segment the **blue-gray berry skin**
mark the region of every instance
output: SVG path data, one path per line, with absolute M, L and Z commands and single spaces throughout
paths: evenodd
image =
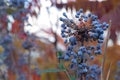
M 63 17 L 64 15 L 67 19 L 67 17 L 66 13 L 63 13 Z
M 94 58 L 94 56 L 90 56 L 90 59 L 93 60 Z
M 65 55 L 64 59 L 67 60 L 69 60 L 70 57 L 67 55 Z
M 83 54 L 83 52 L 82 51 L 78 51 L 78 56 L 82 56 Z

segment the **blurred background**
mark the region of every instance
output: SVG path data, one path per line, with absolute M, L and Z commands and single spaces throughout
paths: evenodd
M 106 22 L 111 24 L 110 33 L 110 38 L 108 41 L 108 45 L 106 55 L 105 64 L 104 72 L 105 70 L 104 78 L 107 74 L 111 63 L 112 65 L 110 71 L 110 76 L 109 80 L 120 80 L 120 76 L 118 79 L 115 79 L 115 75 L 120 75 L 120 71 L 119 74 L 118 73 L 118 69 L 119 71 L 117 64 L 120 59 L 120 27 L 120 0 L 0 0 L 0 80 L 69 80 L 65 72 L 64 71 L 60 71 L 58 70 L 60 66 L 61 65 L 58 65 L 59 62 L 56 55 L 62 55 L 66 49 L 66 45 L 64 45 L 64 41 L 61 36 L 61 23 L 58 19 L 62 16 L 63 12 L 66 12 L 69 17 L 69 18 L 73 18 L 77 11 L 81 8 L 83 8 L 83 9 L 86 14 L 91 13 L 97 15 L 101 22 Z M 92 60 L 92 64 L 96 64 L 101 65 L 102 59 L 103 59 L 103 55 L 99 56 L 97 56 L 93 62 Z

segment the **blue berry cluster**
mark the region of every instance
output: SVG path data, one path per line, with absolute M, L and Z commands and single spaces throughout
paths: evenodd
M 10 57 L 13 52 L 13 51 L 15 48 L 13 45 L 13 40 L 11 35 L 9 34 L 4 33 L 4 35 L 3 33 L 1 37 L 0 35 L 0 45 L 4 48 L 4 52 L 3 50 L 2 54 L 0 54 L 1 61 L 2 59 L 4 63 L 8 68 L 11 68 L 13 64 L 12 59 Z
M 0 41 L 0 45 L 4 48 L 3 54 L 0 55 L 1 56 L 4 58 L 8 57 L 10 54 L 13 47 L 11 45 L 13 41 L 11 35 L 7 34 L 8 35 L 3 35 L 5 36 L 1 37 Z
M 97 65 L 93 65 L 88 68 L 88 72 L 86 76 L 86 80 L 91 80 L 89 79 L 96 80 L 100 80 L 100 77 L 99 79 L 101 72 L 101 68 Z
M 109 26 L 110 25 L 105 22 L 101 23 L 100 22 L 97 16 L 93 14 L 89 13 L 91 14 L 85 15 L 85 13 L 83 11 L 83 9 L 81 9 L 76 13 L 75 18 L 77 20 L 69 19 L 69 17 L 65 14 L 67 13 L 63 13 L 64 18 L 62 17 L 60 17 L 60 21 L 64 22 L 61 25 L 61 35 L 64 39 L 64 43 L 67 45 L 67 49 L 64 56 L 63 57 L 64 60 L 69 60 L 71 61 L 71 65 L 73 68 L 77 66 L 77 70 L 82 71 L 80 70 L 84 70 L 81 72 L 85 73 L 89 73 L 88 72 L 87 64 L 86 64 L 89 59 L 93 60 L 95 55 L 100 55 L 102 53 L 102 49 L 101 49 L 103 41 L 104 41 L 104 35 L 103 37 L 104 32 Z

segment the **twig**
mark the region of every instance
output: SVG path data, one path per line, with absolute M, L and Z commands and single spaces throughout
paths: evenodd
M 16 74 L 16 78 L 18 78 L 19 77 L 18 72 L 17 63 L 15 61 L 15 57 L 12 51 L 10 51 L 11 54 L 10 55 L 13 63 L 12 68 L 13 66 L 17 68 L 14 69 Z
M 70 80 L 72 80 L 70 75 L 67 70 L 67 69 L 63 64 L 63 66 L 65 70 L 65 74 L 66 73 L 69 79 Z
M 52 73 L 50 72 L 54 73 L 59 72 L 63 72 L 67 70 L 64 69 L 50 69 L 46 70 L 40 70 L 40 72 L 41 74 L 46 73 Z
M 101 80 L 104 80 L 104 66 L 106 58 L 107 47 L 110 34 L 111 22 L 110 20 L 110 25 L 108 30 L 108 34 L 106 38 L 105 46 L 104 50 L 105 48 L 104 52 L 102 64 L 102 69 L 101 76 Z
M 107 75 L 106 80 L 109 80 L 111 69 L 112 61 L 109 66 L 108 72 Z
M 67 75 L 69 79 L 70 80 L 71 80 L 71 78 L 67 70 L 65 72 Z
M 28 59 L 28 66 L 29 70 L 28 74 L 29 76 L 29 80 L 32 80 L 31 75 L 31 50 L 29 50 Z

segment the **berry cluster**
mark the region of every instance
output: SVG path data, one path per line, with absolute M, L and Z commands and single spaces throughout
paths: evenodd
M 11 45 L 13 41 L 11 35 L 7 34 L 8 35 L 3 35 L 5 36 L 1 37 L 0 44 L 4 49 L 3 54 L 0 55 L 1 57 L 5 58 L 9 56 L 13 47 Z
M 63 13 L 63 15 L 65 18 L 60 17 L 60 21 L 64 22 L 61 25 L 62 29 L 61 32 L 61 36 L 65 39 L 64 42 L 64 43 L 69 46 L 67 46 L 67 49 L 63 58 L 66 60 L 71 60 L 72 63 L 71 64 L 72 67 L 75 66 L 74 68 L 77 67 L 77 70 L 81 71 L 82 69 L 82 73 L 87 73 L 88 71 L 87 64 L 85 63 L 89 60 L 87 59 L 91 59 L 93 60 L 95 55 L 98 55 L 102 53 L 101 46 L 102 48 L 102 44 L 104 40 L 104 35 L 103 37 L 104 32 L 109 26 L 109 24 L 105 23 L 107 22 L 101 23 L 100 22 L 97 16 L 90 13 L 91 14 L 85 15 L 85 12 L 84 14 L 83 9 L 81 9 L 76 13 L 75 18 L 76 16 L 76 20 L 70 19 L 69 18 L 66 14 L 67 13 Z
M 101 72 L 101 68 L 97 65 L 93 65 L 88 68 L 88 72 L 86 76 L 86 80 L 91 80 L 89 79 L 96 80 L 100 80 L 100 77 L 99 79 Z

